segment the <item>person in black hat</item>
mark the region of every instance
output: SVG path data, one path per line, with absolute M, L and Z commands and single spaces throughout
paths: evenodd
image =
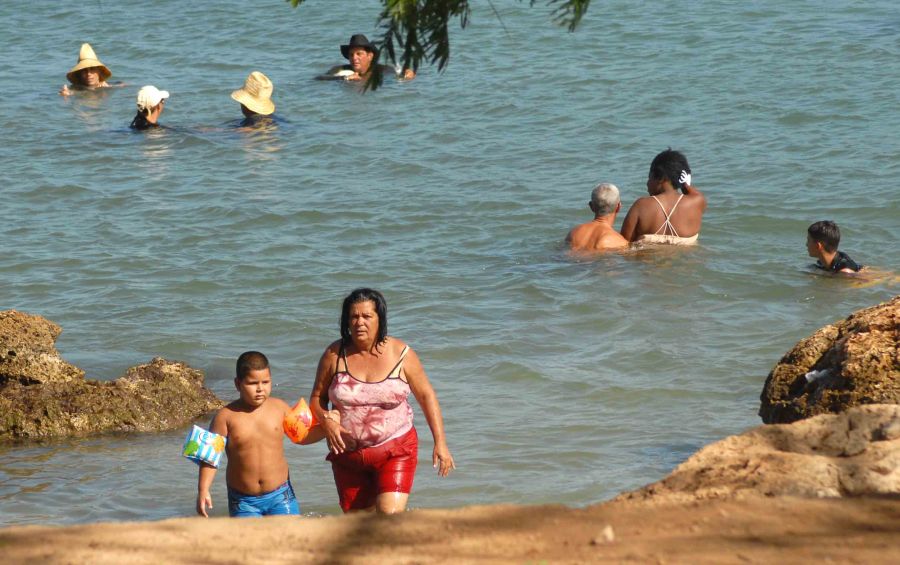
M 384 73 L 395 73 L 391 66 L 374 63 L 378 55 L 378 51 L 374 43 L 370 42 L 364 34 L 353 34 L 348 43 L 340 46 L 341 54 L 348 60 L 349 64 L 335 66 L 330 69 L 320 78 L 356 81 L 367 79 L 370 73 L 377 66 Z M 396 72 L 398 78 L 409 80 L 415 77 L 415 72 L 411 69 L 407 69 L 401 73 Z

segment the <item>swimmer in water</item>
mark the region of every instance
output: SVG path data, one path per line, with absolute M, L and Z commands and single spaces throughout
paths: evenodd
M 612 183 L 601 183 L 594 188 L 591 194 L 591 199 L 588 204 L 594 215 L 594 220 L 575 227 L 567 234 L 566 241 L 573 252 L 597 252 L 628 247 L 629 242 L 616 231 L 614 227 L 615 218 L 621 207 L 619 189 Z
M 91 90 L 109 87 L 108 79 L 112 76 L 111 72 L 97 57 L 89 43 L 83 43 L 80 50 L 78 63 L 65 75 L 71 84 L 71 89 L 68 84 L 61 87 L 59 94 L 65 96 L 69 96 L 76 90 Z
M 639 198 L 630 208 L 622 224 L 621 235 L 631 242 L 683 245 L 692 245 L 696 243 L 707 204 L 705 196 L 691 184 L 691 171 L 686 158 L 682 153 L 669 149 L 660 153 L 653 159 L 648 176 L 647 189 L 650 196 Z
M 845 253 L 838 250 L 840 239 L 840 231 L 837 225 L 832 221 L 823 220 L 814 223 L 807 228 L 807 250 L 809 256 L 817 259 L 816 267 L 831 273 L 855 274 L 862 270 L 863 266 L 855 262 Z
M 388 74 L 394 73 L 401 80 L 412 80 L 417 74 L 411 69 L 397 70 L 387 65 L 377 64 L 378 51 L 375 45 L 362 34 L 354 34 L 346 45 L 340 45 L 341 54 L 350 62 L 347 64 L 334 66 L 318 79 L 341 79 L 351 81 L 367 80 L 372 72 L 376 67 L 382 72 Z
M 157 89 L 155 86 L 148 85 L 141 88 L 137 96 L 137 113 L 130 125 L 131 128 L 137 130 L 143 130 L 160 127 L 158 120 L 164 108 L 165 102 L 169 97 L 169 92 Z
M 274 86 L 270 79 L 264 74 L 258 71 L 253 71 L 248 76 L 242 88 L 231 92 L 231 98 L 240 103 L 242 112 L 245 118 L 243 125 L 250 125 L 259 117 L 272 115 L 275 110 L 275 105 L 271 99 Z

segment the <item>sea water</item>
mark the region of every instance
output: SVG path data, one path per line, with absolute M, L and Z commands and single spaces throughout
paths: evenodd
M 702 445 L 758 425 L 759 395 L 768 371 L 799 338 L 898 292 L 891 280 L 863 286 L 811 272 L 804 231 L 813 220 L 832 219 L 843 229 L 841 248 L 859 262 L 894 271 L 900 263 L 900 141 L 900 13 L 895 2 L 664 2 L 595 1 L 575 34 L 553 25 L 547 8 L 522 2 L 474 2 L 469 28 L 451 27 L 452 55 L 445 73 L 426 65 L 415 80 L 364 94 L 350 84 L 311 79 L 342 60 L 338 46 L 360 31 L 376 39 L 379 1 L 308 2 L 296 10 L 282 2 L 89 2 L 0 2 L 5 64 L 0 74 L 2 193 L 1 306 L 42 315 L 65 328 L 57 344 L 64 358 L 86 370 L 89 378 L 110 379 L 158 355 L 205 370 L 208 385 L 223 399 L 233 398 L 233 362 L 240 352 L 258 348 L 271 358 L 276 395 L 292 402 L 310 392 L 319 355 L 337 337 L 340 301 L 354 287 L 369 285 L 387 294 L 390 333 L 409 342 L 419 354 L 439 398 L 457 471 L 441 480 L 431 468 L 432 437 L 417 405 L 421 463 L 409 507 L 450 507 L 478 503 L 594 503 L 661 478 Z M 0 448 L 0 525 L 158 519 L 194 514 L 197 467 L 179 455 L 186 428 L 158 434 L 112 435 Z M 560 243 L 571 226 L 589 220 L 588 193 L 601 180 L 619 185 L 625 209 L 642 194 L 652 156 L 669 146 L 684 151 L 709 205 L 697 248 L 644 251 L 584 260 L 567 257 Z M 337 498 L 323 443 L 305 447 L 285 445 L 293 482 L 305 514 L 336 514 Z M 279 124 L 259 130 L 240 129 L 238 105 L 228 96 L 255 69 L 272 78 Z M 86 40 L 125 86 L 63 98 L 56 93 Z M 146 83 L 172 92 L 160 122 L 172 128 L 140 134 L 129 131 L 137 90 Z M 213 485 L 214 515 L 226 514 L 223 472 Z

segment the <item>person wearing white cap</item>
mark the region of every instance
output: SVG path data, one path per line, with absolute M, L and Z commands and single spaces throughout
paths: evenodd
M 274 87 L 270 79 L 264 74 L 258 71 L 253 71 L 248 75 L 243 87 L 231 93 L 231 98 L 240 103 L 242 112 L 245 118 L 251 119 L 257 116 L 268 116 L 274 113 L 276 105 L 272 102 L 271 98 Z
M 89 43 L 83 43 L 80 50 L 78 62 L 66 75 L 74 90 L 91 90 L 97 88 L 109 87 L 107 81 L 112 75 L 111 71 L 99 60 Z M 68 85 L 64 85 L 59 91 L 60 95 L 67 96 L 73 94 Z
M 169 98 L 169 91 L 161 90 L 151 85 L 147 85 L 140 89 L 137 96 L 137 114 L 129 126 L 133 129 L 142 130 L 152 128 L 159 127 L 158 120 L 164 108 L 165 100 Z

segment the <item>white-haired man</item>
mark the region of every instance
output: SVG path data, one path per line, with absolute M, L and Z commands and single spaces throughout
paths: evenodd
M 575 227 L 567 235 L 566 240 L 572 251 L 587 252 L 595 252 L 628 247 L 628 241 L 614 229 L 615 218 L 621 207 L 619 191 L 615 185 L 610 183 L 601 183 L 594 188 L 592 192 L 589 207 L 595 216 L 593 220 Z

